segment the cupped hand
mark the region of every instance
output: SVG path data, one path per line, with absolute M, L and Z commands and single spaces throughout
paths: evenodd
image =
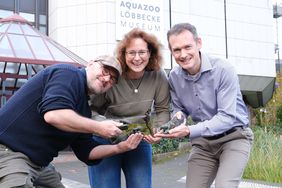
M 123 152 L 131 150 L 136 149 L 139 144 L 142 140 L 143 138 L 143 134 L 141 133 L 134 133 L 136 134 L 131 134 L 126 140 L 121 142 L 118 144 L 117 144 L 119 149 Z
M 190 133 L 188 126 L 184 125 L 186 124 L 182 124 L 178 126 L 172 129 L 171 129 L 166 133 L 165 134 L 162 130 L 158 132 L 154 135 L 154 137 L 171 138 L 179 138 L 184 137 L 189 135 Z
M 147 143 L 151 144 L 155 143 L 159 143 L 160 142 L 162 138 L 161 137 L 157 137 L 150 135 L 144 135 L 144 138 L 143 138 Z

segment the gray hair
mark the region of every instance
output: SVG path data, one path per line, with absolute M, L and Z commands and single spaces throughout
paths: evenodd
M 169 45 L 169 49 L 170 47 L 169 40 L 170 36 L 174 35 L 178 35 L 184 31 L 186 31 L 186 30 L 192 33 L 195 40 L 198 38 L 198 34 L 195 26 L 189 23 L 178 23 L 180 24 L 175 24 L 167 33 L 167 40 Z

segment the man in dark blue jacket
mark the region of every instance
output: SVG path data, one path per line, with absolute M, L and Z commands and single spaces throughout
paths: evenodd
M 101 158 L 130 150 L 136 148 L 142 138 L 142 134 L 137 134 L 130 136 L 127 140 L 116 145 L 100 145 L 92 139 L 92 134 L 96 134 L 106 138 L 108 138 L 119 135 L 121 131 L 118 127 L 120 123 L 110 120 L 99 122 L 91 119 L 91 111 L 88 104 L 89 94 L 101 94 L 106 91 L 116 83 L 119 75 L 121 75 L 121 69 L 120 65 L 113 57 L 107 56 L 102 56 L 89 62 L 86 68 L 81 69 L 71 65 L 61 64 L 51 66 L 43 70 L 33 77 L 12 96 L 7 103 L 0 110 L 0 187 L 34 187 L 34 182 L 45 170 L 54 157 L 58 156 L 58 152 L 69 146 L 70 146 L 78 159 L 89 165 L 98 163 Z

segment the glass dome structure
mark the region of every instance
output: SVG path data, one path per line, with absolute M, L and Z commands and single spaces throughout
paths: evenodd
M 26 20 L 17 14 L 11 16 L 0 20 L 0 86 L 1 106 L 4 105 L 7 100 L 32 76 L 45 67 L 57 63 L 62 63 L 73 64 L 77 66 L 84 66 L 87 62 L 72 52 L 39 31 L 35 28 Z

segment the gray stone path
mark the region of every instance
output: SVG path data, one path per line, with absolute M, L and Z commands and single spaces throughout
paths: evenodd
M 264 182 L 259 182 L 248 180 L 244 180 L 240 183 L 239 188 L 281 188 L 282 186 L 282 185 L 275 184 L 271 184 Z M 178 180 L 178 181 L 185 184 L 186 178 L 185 176 Z M 215 187 L 214 183 L 211 187 L 211 188 L 215 188 Z
M 170 159 L 153 165 L 153 188 L 172 188 L 170 187 L 179 188 L 185 188 L 185 182 L 186 178 L 185 176 L 187 155 L 183 154 L 185 155 L 180 155 L 174 156 Z M 77 160 L 77 158 L 71 153 L 66 153 L 61 155 L 53 161 L 53 163 L 58 171 L 62 173 L 63 179 L 62 181 L 66 188 L 90 188 L 88 178 L 87 170 L 87 166 L 81 162 Z M 243 180 L 240 184 L 239 188 L 282 188 L 282 184 L 277 184 L 257 181 L 247 180 Z M 122 180 L 122 188 L 125 188 L 124 184 L 124 180 Z M 210 188 L 215 188 L 213 184 Z

